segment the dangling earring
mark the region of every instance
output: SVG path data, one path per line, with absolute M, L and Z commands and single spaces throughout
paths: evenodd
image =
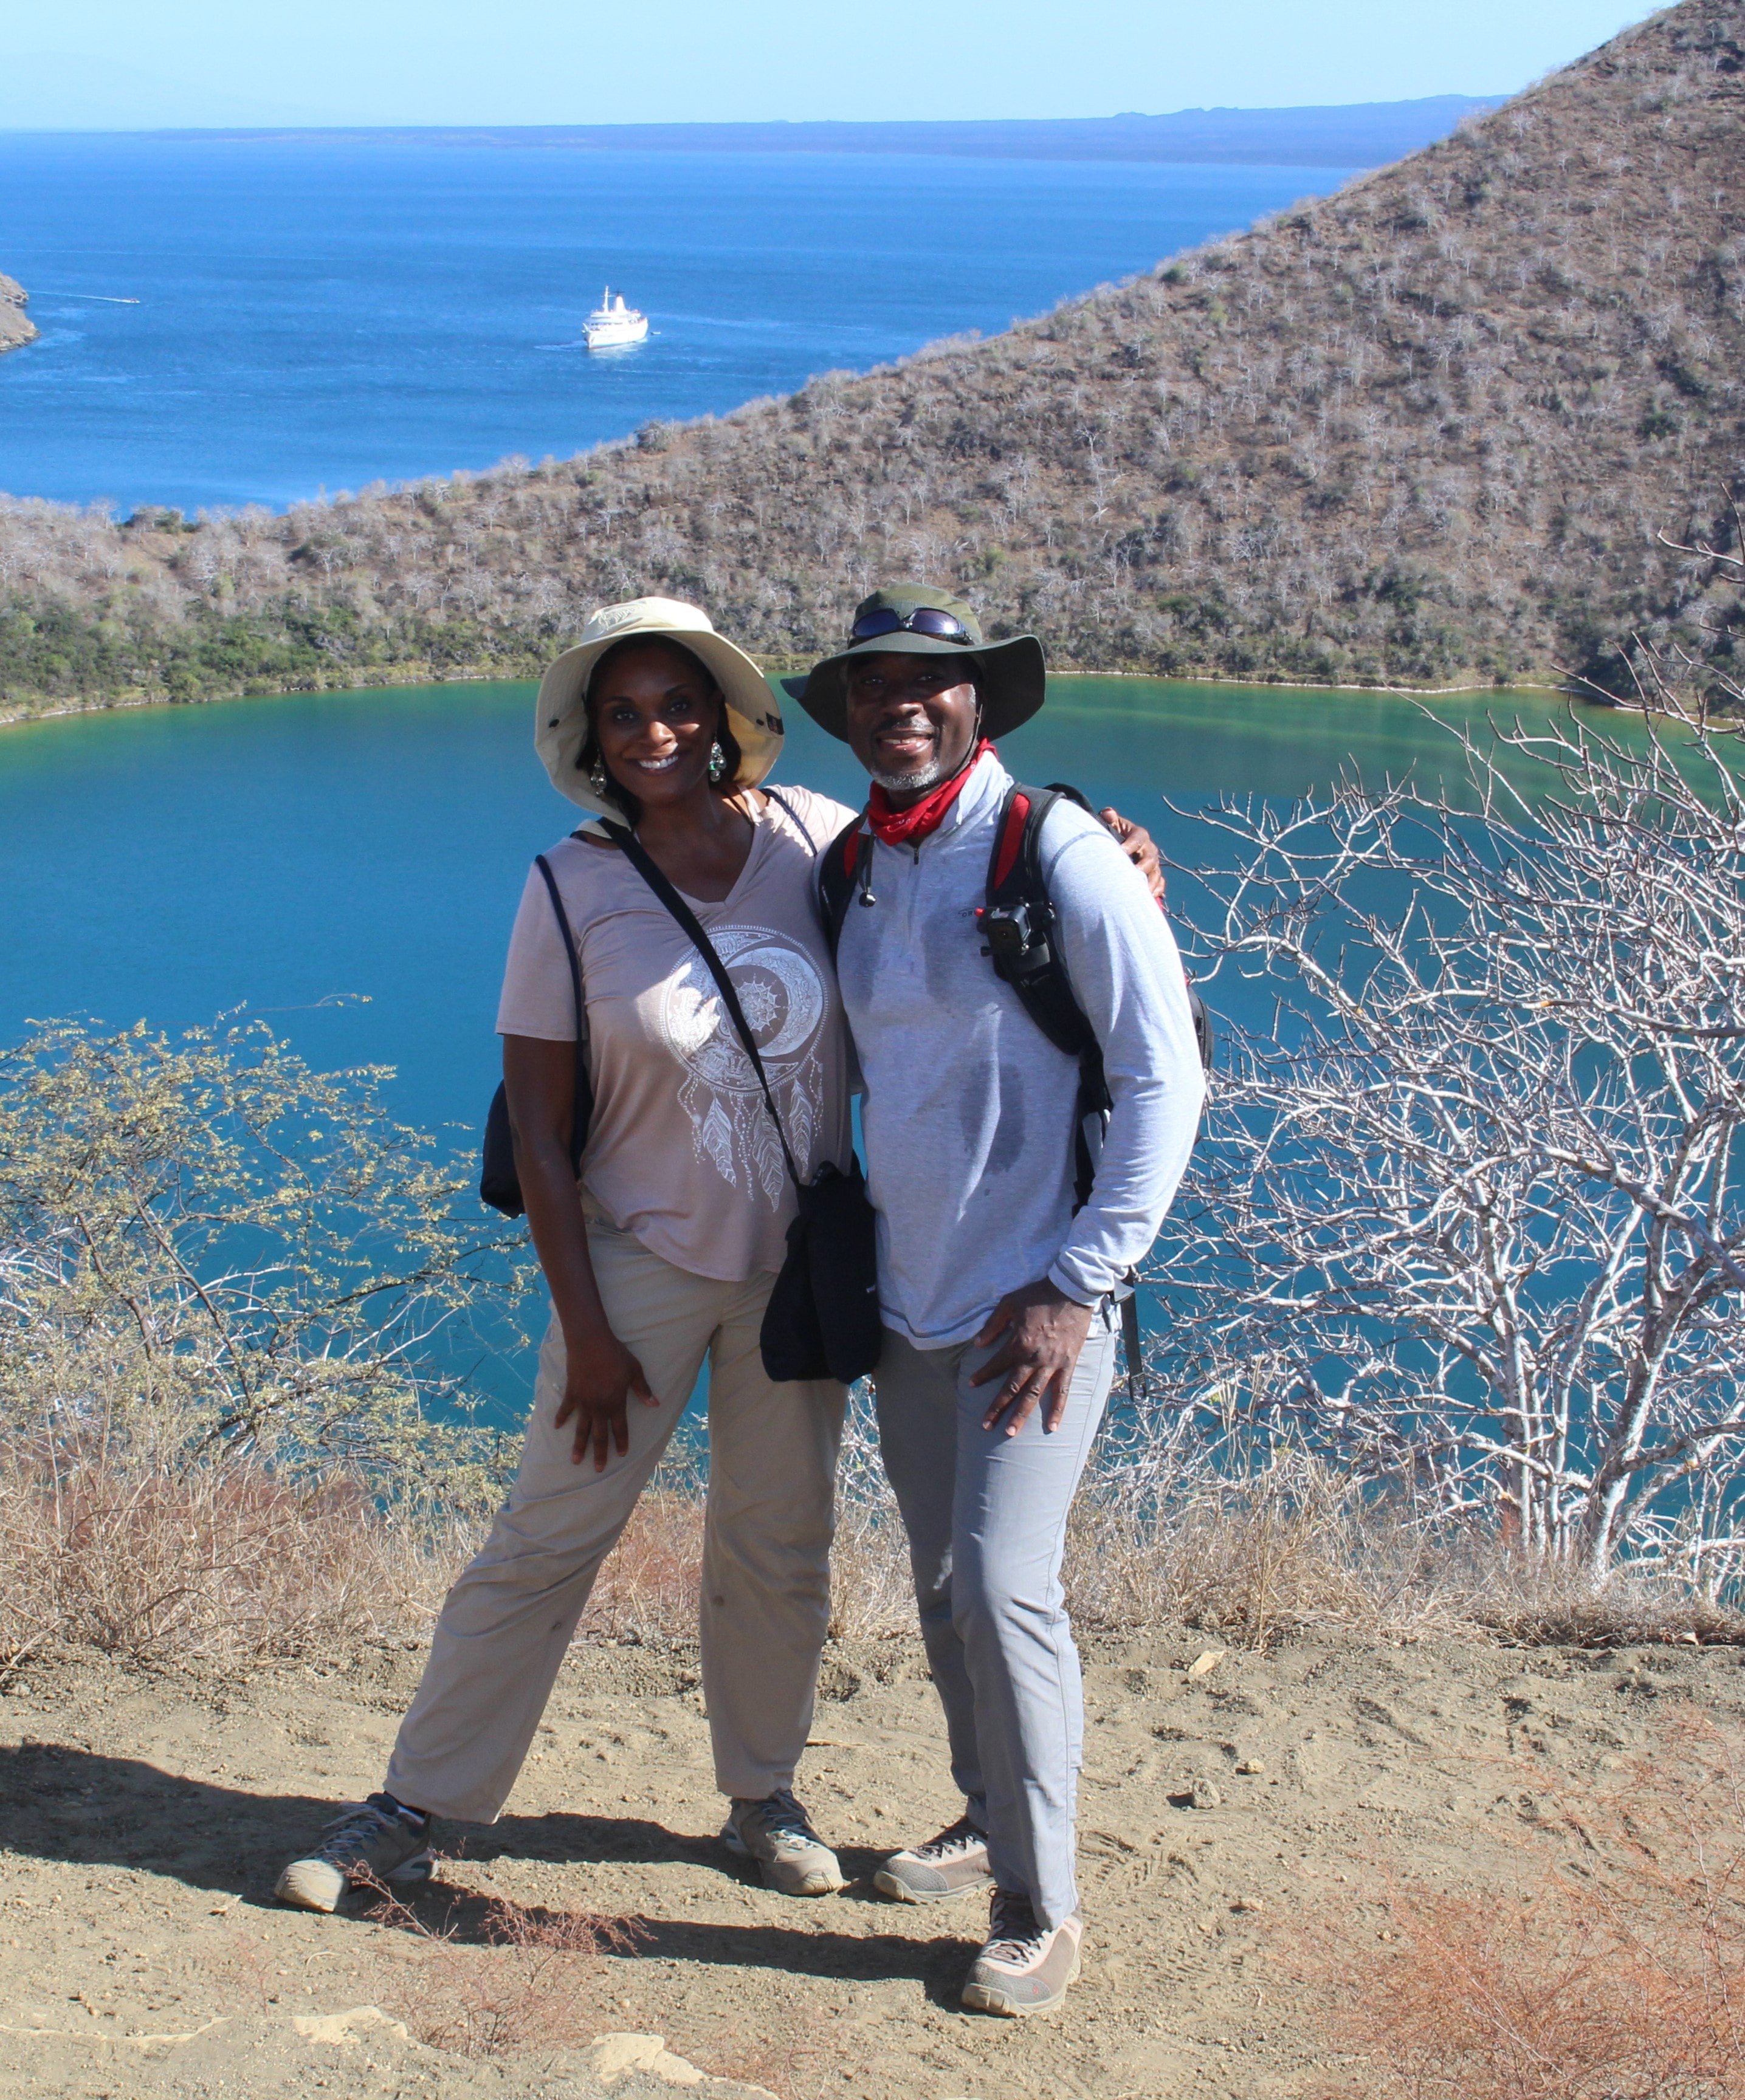
M 708 770 L 711 783 L 718 783 L 725 773 L 727 763 L 726 755 L 718 738 L 713 743 L 709 756 Z
M 597 795 L 605 795 L 608 787 L 608 779 L 602 757 L 597 756 L 588 777 L 592 788 Z

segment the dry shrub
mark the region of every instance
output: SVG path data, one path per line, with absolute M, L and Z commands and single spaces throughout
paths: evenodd
M 377 1921 L 403 1931 L 416 1943 L 415 1959 L 382 1992 L 391 2009 L 426 2045 L 472 2058 L 501 2056 L 537 2048 L 582 2046 L 593 2039 L 600 2022 L 587 1987 L 606 1952 L 628 1952 L 638 1935 L 628 1923 L 580 1912 L 551 1912 L 500 1896 L 456 1893 L 440 1922 L 433 1926 L 378 1882 L 372 1914 Z
M 133 1659 L 285 1657 L 356 1638 L 425 1631 L 466 1530 L 460 1524 L 410 1526 L 382 1514 L 348 1480 L 292 1481 L 242 1462 L 142 1472 L 92 1459 L 71 1463 L 67 1449 L 16 1445 L 0 1452 L 0 1559 L 7 1573 L 0 1596 L 0 1645 L 12 1657 L 48 1642 L 97 1648 Z
M 1543 1568 L 1501 1555 L 1487 1592 L 1474 1599 L 1469 1614 L 1473 1625 L 1515 1645 L 1619 1648 L 1671 1641 L 1695 1645 L 1738 1645 L 1745 1642 L 1745 1614 L 1692 1594 L 1676 1575 L 1624 1572 L 1596 1590 L 1575 1573 Z
M 1114 1462 L 1093 1476 L 1072 1515 L 1068 1538 L 1067 1582 L 1070 1607 L 1080 1623 L 1112 1629 L 1177 1620 L 1261 1646 L 1297 1626 L 1332 1623 L 1393 1638 L 1448 1626 L 1469 1618 L 1472 1598 L 1489 1580 L 1490 1554 L 1473 1534 L 1430 1535 L 1356 1482 L 1300 1454 L 1288 1454 L 1255 1472 L 1232 1478 L 1195 1467 L 1175 1481 Z
M 1537 1771 L 1527 1799 L 1539 1824 L 1517 1896 L 1455 1895 L 1417 1885 L 1388 1885 L 1345 1913 L 1291 1930 L 1303 1974 L 1319 1997 L 1324 2036 L 1341 2051 L 1367 2054 L 1360 2090 L 1378 2100 L 1735 2100 L 1745 2093 L 1745 1799 L 1738 1745 L 1691 1709 L 1664 1723 L 1653 1754 L 1630 1761 L 1604 1798 L 1548 1790 Z
M 743 2015 L 713 2013 L 706 2039 L 685 2041 L 683 2053 L 705 2074 L 787 2100 L 837 2100 L 854 2087 L 844 2084 L 856 2074 L 844 2064 L 840 2036 L 827 2025 L 797 2036 L 789 2031 L 775 2036 L 755 2007 Z
M 642 1496 L 621 1538 L 603 1565 L 582 1621 L 582 1635 L 695 1638 L 704 1531 L 704 1502 L 700 1482 L 670 1474 L 657 1479 Z
M 832 1608 L 829 1633 L 839 1640 L 876 1639 L 917 1631 L 916 1609 L 906 1534 L 893 1507 L 887 1511 L 855 1499 L 839 1502 L 837 1530 L 832 1559 Z
M 623 1535 L 603 1565 L 581 1624 L 582 1637 L 686 1639 L 696 1638 L 707 1475 L 707 1448 L 700 1445 L 673 1452 L 638 1505 Z M 863 1387 L 851 1396 L 841 1457 L 832 1564 L 831 1635 L 838 1639 L 863 1639 L 912 1629 L 914 1610 L 905 1536 L 878 1458 L 870 1396 Z
M 832 1635 L 837 1639 L 868 1639 L 915 1630 L 915 1608 L 906 1535 L 881 1459 L 872 1394 L 864 1383 L 851 1390 L 839 1462 L 835 1537 L 832 1556 Z
M 1329 1624 L 1383 1639 L 1458 1632 L 1523 1644 L 1624 1645 L 1672 1640 L 1732 1643 L 1745 1639 L 1745 1616 L 1696 1599 L 1678 1578 L 1619 1573 L 1597 1590 L 1579 1571 L 1512 1552 L 1493 1529 L 1475 1517 L 1429 1524 L 1407 1504 L 1294 1448 L 1252 1471 L 1222 1473 L 1213 1461 L 1189 1455 L 1162 1469 L 1129 1464 L 1117 1445 L 1093 1467 L 1069 1524 L 1067 1581 L 1069 1606 L 1080 1625 L 1111 1630 L 1176 1621 L 1263 1647 L 1296 1627 Z
M 364 1639 L 426 1638 L 448 1586 L 479 1541 L 479 1524 L 457 1515 L 385 1511 L 351 1481 L 290 1480 L 241 1462 L 142 1473 L 20 1443 L 0 1449 L 0 1658 L 17 1658 L 48 1646 L 88 1647 L 137 1661 L 285 1659 Z M 1071 1518 L 1066 1573 L 1069 1607 L 1080 1627 L 1106 1631 L 1178 1621 L 1262 1647 L 1296 1627 L 1323 1623 L 1383 1639 L 1457 1630 L 1527 1645 L 1738 1641 L 1744 1621 L 1664 1584 L 1619 1577 L 1596 1594 L 1573 1575 L 1521 1562 L 1478 1530 L 1427 1532 L 1331 1471 L 1282 1462 L 1243 1480 L 1199 1475 L 1160 1493 L 1111 1453 L 1095 1466 Z M 704 1527 L 703 1467 L 690 1452 L 662 1468 L 603 1567 L 580 1629 L 583 1639 L 694 1640 Z M 907 1543 L 864 1412 L 845 1446 L 833 1567 L 832 1636 L 872 1639 L 915 1630 Z

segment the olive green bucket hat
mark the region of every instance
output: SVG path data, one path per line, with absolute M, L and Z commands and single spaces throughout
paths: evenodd
M 856 657 L 886 652 L 952 656 L 979 667 L 983 734 L 995 739 L 1020 726 L 1040 708 L 1045 698 L 1045 665 L 1040 642 L 1027 633 L 992 643 L 984 642 L 979 622 L 966 602 L 944 590 L 919 585 L 898 584 L 877 590 L 856 607 L 847 646 L 816 664 L 805 678 L 783 678 L 782 686 L 826 731 L 846 741 L 846 668 Z

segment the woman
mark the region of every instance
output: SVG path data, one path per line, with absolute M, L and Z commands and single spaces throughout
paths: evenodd
M 839 1864 L 792 1793 L 828 1626 L 833 1480 L 846 1394 L 833 1382 L 772 1383 L 762 1365 L 758 1331 L 793 1209 L 793 1189 L 761 1092 L 697 951 L 628 860 L 596 825 L 546 854 L 581 960 L 595 1101 L 578 1185 L 570 1154 L 576 1029 L 569 961 L 544 878 L 531 873 L 513 933 L 499 1013 L 507 1099 L 528 1221 L 554 1302 L 522 1462 L 510 1499 L 444 1605 L 420 1690 L 400 1728 L 382 1790 L 332 1825 L 325 1844 L 284 1869 L 276 1893 L 291 1905 L 331 1912 L 352 1879 L 413 1882 L 430 1873 L 429 1818 L 493 1820 L 510 1793 L 601 1563 L 628 1521 L 708 1361 L 709 1468 L 700 1616 L 703 1677 L 718 1784 L 731 1802 L 723 1839 L 784 1893 L 819 1895 L 844 1886 Z M 803 789 L 758 792 L 781 748 L 780 721 L 758 668 L 691 606 L 652 598 L 600 611 L 541 684 L 535 741 L 556 787 L 594 817 L 633 825 L 647 853 L 691 904 L 735 981 L 800 1172 L 850 1159 L 847 1052 L 833 972 L 811 904 L 813 858 L 854 813 Z

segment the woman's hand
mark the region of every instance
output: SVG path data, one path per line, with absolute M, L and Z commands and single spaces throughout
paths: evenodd
M 572 1416 L 576 1421 L 572 1461 L 581 1465 L 591 1445 L 596 1471 L 604 1470 L 611 1448 L 622 1458 L 629 1451 L 628 1406 L 631 1392 L 646 1406 L 658 1406 L 659 1401 L 651 1392 L 639 1363 L 606 1327 L 577 1346 L 567 1339 L 567 1373 L 564 1394 L 554 1419 L 560 1429 Z

